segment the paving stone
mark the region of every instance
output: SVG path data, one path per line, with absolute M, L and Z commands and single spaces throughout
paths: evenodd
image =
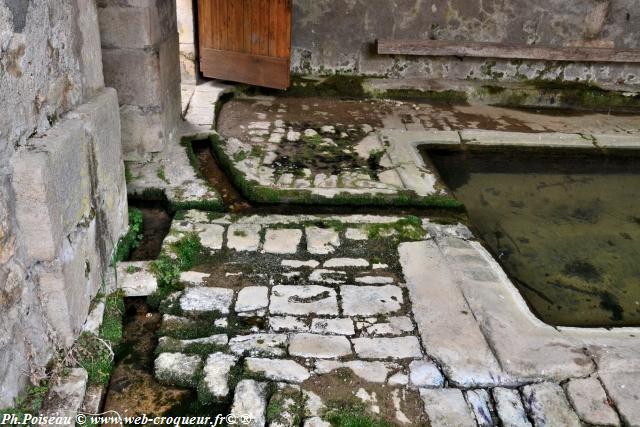
M 517 390 L 498 387 L 492 390 L 493 397 L 495 402 L 497 413 L 504 427 L 531 427 L 531 424 L 528 419 L 519 393 Z
M 103 320 L 104 314 L 105 305 L 103 301 L 99 301 L 95 306 L 89 313 L 85 322 L 82 327 L 82 331 L 90 333 L 97 336 L 99 335 L 99 331 Z
M 313 260 L 302 261 L 298 260 L 284 260 L 280 263 L 283 267 L 294 268 L 301 268 L 303 267 L 310 268 L 314 269 L 320 265 L 319 261 Z
M 336 248 L 340 246 L 340 241 L 338 232 L 332 228 L 306 227 L 305 231 L 307 243 L 307 249 L 309 253 L 323 255 L 333 253 Z
M 196 387 L 196 376 L 202 365 L 202 362 L 199 356 L 191 356 L 180 353 L 161 353 L 156 359 L 154 363 L 154 372 L 156 379 L 162 383 L 183 387 Z
M 206 278 L 210 277 L 210 274 L 190 271 L 188 272 L 182 272 L 180 275 L 180 281 L 188 285 L 195 286 L 199 286 L 203 284 Z
M 227 234 L 227 246 L 231 249 L 238 251 L 245 251 L 254 252 L 258 250 L 260 243 L 260 238 L 261 226 L 253 224 L 233 224 L 228 227 Z
M 411 384 L 419 388 L 427 388 L 442 387 L 444 384 L 444 378 L 436 365 L 432 361 L 426 360 L 418 360 L 410 363 L 409 368 L 410 372 L 409 376 Z
M 315 333 L 324 334 L 345 335 L 349 336 L 355 334 L 355 331 L 353 321 L 349 318 L 337 318 L 333 319 L 312 319 L 311 332 Z
M 616 406 L 621 417 L 623 423 L 633 427 L 640 426 L 640 372 L 626 372 L 600 372 L 600 377 L 609 396 Z
M 282 334 L 253 334 L 233 337 L 229 343 L 229 348 L 235 355 L 264 356 L 269 356 L 280 357 L 286 354 L 287 336 Z
M 166 336 L 160 337 L 158 343 L 158 350 L 164 352 L 182 352 L 188 347 L 194 345 L 207 345 L 224 346 L 228 344 L 228 338 L 226 334 L 218 334 L 212 336 L 194 339 L 189 339 L 181 340 Z
M 381 269 L 387 269 L 389 267 L 388 264 L 380 263 L 376 263 L 372 265 L 372 269 L 376 270 Z
M 289 352 L 292 356 L 296 356 L 308 358 L 316 358 L 325 359 L 342 357 L 352 354 L 351 347 L 348 339 L 343 336 L 329 336 L 313 334 L 296 334 L 291 336 L 289 344 Z
M 271 316 L 269 319 L 269 324 L 271 328 L 274 332 L 279 332 L 300 331 L 304 332 L 309 331 L 309 326 L 301 319 L 296 317 L 290 316 Z
M 239 313 L 244 312 L 251 312 L 267 308 L 269 304 L 268 292 L 270 288 L 263 286 L 249 286 L 243 288 L 239 291 L 235 306 L 235 311 Z
M 430 422 L 430 426 L 435 427 L 476 427 L 475 418 L 463 396 L 462 392 L 458 389 L 421 389 L 420 394 L 425 406 L 425 410 Z
M 269 427 L 298 427 L 300 424 L 300 418 L 303 414 L 301 405 L 302 401 L 302 392 L 300 386 L 283 383 L 279 383 L 276 391 L 270 398 L 269 408 L 278 408 L 278 414 L 269 413 L 268 415 L 271 419 Z
M 466 399 L 474 414 L 476 420 L 479 427 L 492 427 L 494 424 L 491 413 L 492 413 L 489 393 L 483 389 L 477 389 L 475 390 L 469 390 L 465 392 Z
M 318 282 L 328 284 L 339 284 L 346 283 L 346 272 L 342 271 L 331 270 L 323 269 L 317 269 L 312 272 L 309 276 L 309 280 L 313 282 Z
M 359 241 L 369 240 L 368 239 L 368 232 L 366 229 L 362 228 L 348 228 L 345 233 L 345 237 L 350 240 Z
M 343 311 L 345 315 L 367 316 L 392 313 L 401 309 L 403 297 L 401 288 L 389 285 L 385 286 L 359 286 L 345 285 L 340 287 Z
M 253 427 L 264 427 L 266 422 L 265 417 L 267 403 L 266 399 L 267 387 L 266 383 L 259 382 L 252 380 L 242 380 L 237 385 L 235 391 L 233 404 L 231 410 L 231 414 L 235 415 L 240 420 L 240 416 L 249 416 L 251 419 L 250 423 L 243 423 L 239 425 Z
M 332 425 L 328 422 L 321 419 L 323 418 L 317 417 L 311 417 L 304 420 L 304 422 L 303 427 L 332 427 Z
M 609 405 L 606 393 L 598 379 L 594 377 L 580 379 L 573 379 L 568 382 L 566 386 L 567 395 L 572 406 L 582 421 L 588 424 L 608 426 L 616 426 L 620 425 L 620 421 L 614 409 Z
M 202 245 L 206 248 L 213 250 L 218 250 L 222 249 L 223 243 L 224 229 L 221 225 L 213 224 L 198 224 L 197 228 L 199 231 L 199 237 Z
M 224 288 L 197 287 L 186 289 L 180 300 L 180 306 L 185 312 L 192 313 L 199 313 L 216 311 L 222 314 L 228 314 L 230 306 L 232 302 L 234 294 L 233 290 Z
M 68 417 L 73 421 L 69 424 L 58 423 L 55 425 L 66 427 L 75 427 L 75 418 L 81 408 L 87 389 L 88 375 L 85 369 L 81 368 L 73 368 L 69 372 L 59 376 L 56 376 L 54 381 L 51 381 L 51 386 L 42 404 L 42 408 L 38 414 L 43 417 Z M 16 424 L 4 421 L 3 424 L 12 425 L 20 425 L 20 423 Z M 14 413 L 14 411 L 9 411 L 2 414 Z M 48 425 L 45 422 L 37 425 Z M 25 421 L 25 424 L 32 425 L 31 423 Z
M 265 378 L 276 381 L 281 381 L 295 383 L 300 383 L 310 378 L 310 373 L 305 367 L 292 360 L 253 358 L 247 358 L 245 362 L 246 364 L 246 368 L 250 371 L 264 375 Z
M 409 381 L 409 376 L 401 372 L 398 372 L 390 377 L 388 380 L 388 384 L 392 386 L 404 386 L 408 385 Z
M 315 369 L 318 374 L 327 374 L 335 370 L 345 368 L 350 369 L 354 374 L 368 382 L 379 383 L 384 383 L 392 370 L 399 368 L 399 365 L 385 362 L 373 361 L 358 361 L 360 360 L 343 362 L 331 360 L 318 360 L 315 365 Z
M 410 318 L 406 316 L 399 316 L 395 317 L 389 317 L 385 323 L 377 323 L 373 325 L 366 327 L 366 332 L 371 335 L 401 335 L 408 332 L 412 332 L 414 330 L 414 326 Z
M 124 262 L 117 265 L 118 285 L 127 297 L 137 297 L 148 296 L 157 291 L 157 281 L 154 274 L 149 271 L 149 262 Z
M 526 409 L 534 423 L 534 426 L 573 426 L 580 427 L 581 423 L 578 417 L 569 405 L 562 387 L 554 383 L 547 382 L 543 383 L 524 386 L 522 392 Z
M 392 358 L 396 359 L 413 358 L 418 358 L 422 357 L 422 353 L 418 339 L 412 336 L 407 337 L 387 338 L 357 338 L 352 340 L 356 352 L 359 357 L 366 359 L 381 359 Z
M 380 276 L 366 276 L 362 277 L 359 277 L 354 280 L 358 283 L 368 284 L 370 285 L 377 284 L 389 284 L 394 282 L 394 279 L 390 277 Z
M 265 236 L 265 240 L 263 248 L 266 253 L 281 254 L 295 254 L 298 250 L 299 245 L 302 237 L 302 231 L 298 229 L 267 229 Z
M 338 268 L 349 267 L 356 268 L 360 267 L 361 268 L 365 268 L 369 267 L 369 263 L 367 260 L 360 258 L 333 258 L 326 261 L 323 265 L 323 267 L 328 268 Z
M 462 314 L 471 312 L 458 286 L 452 286 L 456 281 L 448 267 L 444 258 L 435 242 L 430 241 L 400 243 L 399 247 L 400 259 L 409 292 L 413 315 L 423 342 L 431 357 L 438 361 L 449 381 L 456 385 L 467 388 L 499 385 L 508 378 L 503 372 L 487 343 L 482 332 L 473 316 Z
M 203 369 L 203 378 L 201 382 L 199 393 L 205 393 L 206 397 L 210 397 L 214 399 L 225 399 L 229 393 L 229 388 L 228 383 L 230 370 L 237 363 L 237 357 L 219 352 L 208 356 Z
M 271 296 L 270 311 L 273 314 L 309 315 L 310 314 L 331 315 L 338 316 L 338 304 L 335 290 L 330 288 L 315 285 L 301 286 L 289 286 L 279 285 L 273 287 Z
M 305 415 L 313 417 L 317 417 L 323 414 L 326 407 L 323 402 L 321 398 L 315 393 L 311 391 L 302 389 L 305 402 Z

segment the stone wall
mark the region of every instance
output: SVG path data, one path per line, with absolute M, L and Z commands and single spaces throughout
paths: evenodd
M 0 182 L 0 408 L 8 406 L 29 381 L 41 378 L 46 364 L 56 350 L 69 346 L 78 334 L 86 317 L 90 303 L 104 281 L 109 279 L 109 263 L 114 244 L 126 229 L 127 204 L 121 148 L 118 102 L 115 91 L 104 87 L 97 10 L 94 0 L 0 0 Z
M 561 79 L 613 83 L 640 84 L 640 65 L 622 64 L 547 63 L 543 61 L 489 60 L 478 58 L 417 58 L 380 56 L 375 54 L 375 40 L 380 39 L 424 39 L 496 42 L 565 46 L 577 45 L 612 46 L 623 48 L 640 48 L 640 13 L 637 0 L 591 0 L 577 1 L 555 0 L 497 0 L 479 1 L 457 0 L 294 0 L 292 71 L 306 73 L 319 73 L 341 71 L 393 77 L 421 77 L 426 78 L 519 80 L 525 78 Z
M 116 89 L 119 95 L 122 131 L 123 152 L 126 160 L 144 160 L 152 153 L 160 152 L 166 145 L 177 141 L 181 107 L 179 46 L 175 2 L 168 0 L 98 0 L 98 8 L 105 81 L 107 85 Z
M 181 78 L 183 83 L 195 84 L 198 78 L 199 68 L 197 60 L 198 55 L 196 51 L 196 33 L 197 29 L 195 11 L 197 11 L 197 2 L 194 0 L 176 0 L 177 12 L 177 19 L 179 39 L 180 61 Z

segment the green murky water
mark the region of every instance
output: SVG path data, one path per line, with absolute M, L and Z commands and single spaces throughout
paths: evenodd
M 500 152 L 456 152 L 441 150 L 430 150 L 426 153 L 456 197 L 466 205 L 472 226 L 508 272 L 535 313 L 544 321 L 553 325 L 590 327 L 597 326 L 640 326 L 640 157 L 637 153 L 626 156 L 560 152 L 543 153 L 522 151 Z

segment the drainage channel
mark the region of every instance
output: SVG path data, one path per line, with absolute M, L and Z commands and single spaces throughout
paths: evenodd
M 145 298 L 125 298 L 125 316 L 123 328 L 123 340 L 116 353 L 114 370 L 104 400 L 103 411 L 116 411 L 121 414 L 143 413 L 176 416 L 200 414 L 211 411 L 212 407 L 201 407 L 193 391 L 162 385 L 156 381 L 153 373 L 155 352 L 158 342 L 157 332 L 161 323 L 161 314 L 151 309 Z M 465 219 L 464 215 L 441 210 L 387 206 L 330 206 L 285 204 L 275 205 L 253 204 L 245 198 L 219 166 L 207 141 L 196 141 L 191 145 L 198 160 L 201 173 L 209 183 L 220 195 L 224 203 L 225 211 L 229 213 L 249 215 L 329 215 L 362 214 L 429 217 L 448 222 Z M 138 247 L 133 250 L 128 261 L 152 261 L 159 256 L 163 240 L 169 231 L 173 217 L 168 208 L 166 201 L 153 201 L 131 200 L 129 206 L 140 210 L 143 215 L 143 238 Z M 226 408 L 216 408 L 223 412 Z

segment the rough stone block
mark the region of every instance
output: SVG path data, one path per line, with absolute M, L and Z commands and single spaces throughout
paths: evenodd
M 89 166 L 89 141 L 86 135 L 81 120 L 64 120 L 31 146 L 20 149 L 13 158 L 13 187 L 16 199 L 16 217 L 23 236 L 23 245 L 29 260 L 51 261 L 57 256 L 60 243 L 84 218 L 88 218 L 91 210 L 91 180 Z
M 71 427 L 75 427 L 75 418 L 82 405 L 87 387 L 88 375 L 84 368 L 74 368 L 66 375 L 56 379 L 43 403 L 43 406 L 39 414 L 44 417 L 68 417 L 72 422 L 68 424 L 57 424 L 62 426 Z
M 203 371 L 203 377 L 199 389 L 199 394 L 207 394 L 203 397 L 210 397 L 214 399 L 225 399 L 229 393 L 228 379 L 230 371 L 238 359 L 234 356 L 218 352 L 208 356 Z
M 522 391 L 526 408 L 531 418 L 536 426 L 573 426 L 578 427 L 582 425 L 577 415 L 575 414 L 565 396 L 564 390 L 557 384 L 547 382 L 543 383 L 530 385 L 523 387 Z
M 202 366 L 202 362 L 199 356 L 191 356 L 180 353 L 161 353 L 156 359 L 154 365 L 154 375 L 161 383 L 183 387 L 192 387 L 196 386 L 196 380 L 198 372 Z
M 312 357 L 321 359 L 336 358 L 351 355 L 352 353 L 351 347 L 347 338 L 343 336 L 329 336 L 310 334 L 297 334 L 292 336 L 290 340 L 289 351 L 290 355 L 308 358 Z
M 98 28 L 98 13 L 95 1 L 76 1 L 78 8 L 77 14 L 78 20 L 78 26 L 81 37 L 82 44 L 80 52 L 80 58 L 82 74 L 82 83 L 85 94 L 90 95 L 94 92 L 104 87 L 104 82 L 101 47 L 101 33 L 95 30 Z
M 476 422 L 473 414 L 467 404 L 462 393 L 459 389 L 421 389 L 420 394 L 423 400 L 428 418 L 432 427 L 443 427 L 447 426 L 466 427 L 476 427 Z
M 340 287 L 340 293 L 342 297 L 343 310 L 345 315 L 367 316 L 391 313 L 400 310 L 403 302 L 403 297 L 401 288 L 392 285 L 382 286 L 356 286 L 346 285 Z
M 229 310 L 234 294 L 233 290 L 224 288 L 219 288 L 200 287 L 196 288 L 190 288 L 185 291 L 180 300 L 180 307 L 186 312 L 196 313 L 211 312 L 216 311 L 223 314 L 228 314 Z
M 235 307 L 236 312 L 249 312 L 267 308 L 269 303 L 268 294 L 268 287 L 262 286 L 251 286 L 243 288 L 239 291 Z
M 274 381 L 278 381 L 294 383 L 300 383 L 306 380 L 310 377 L 309 371 L 303 366 L 292 360 L 271 359 L 251 358 L 247 358 L 245 362 L 248 371 L 261 374 L 266 378 Z
M 624 424 L 634 427 L 640 426 L 640 372 L 601 372 L 600 377 L 608 394 L 616 406 Z
M 120 105 L 134 105 L 148 107 L 162 107 L 161 67 L 160 48 L 156 47 L 148 50 L 136 49 L 103 48 L 103 58 L 105 82 L 109 87 L 114 87 L 118 92 Z
M 492 390 L 492 392 L 495 402 L 498 415 L 503 426 L 508 427 L 531 427 L 531 424 L 528 419 L 518 390 L 497 387 Z
M 147 5 L 139 5 L 134 7 L 121 5 L 100 1 L 99 16 L 100 33 L 103 48 L 115 48 L 140 49 L 155 45 L 170 36 L 177 31 L 175 6 L 175 2 L 169 1 L 160 1 L 151 3 Z
M 238 355 L 265 356 L 279 357 L 284 356 L 288 338 L 285 334 L 253 334 L 233 337 L 229 343 L 229 348 L 233 353 Z
M 236 387 L 231 413 L 240 419 L 241 416 L 249 416 L 252 420 L 245 426 L 252 427 L 261 427 L 265 425 L 265 417 L 267 402 L 267 384 L 250 380 L 241 380 Z
M 314 314 L 327 315 L 338 315 L 338 306 L 337 302 L 336 291 L 330 288 L 315 285 L 303 286 L 286 286 L 280 285 L 273 287 L 272 291 L 270 307 L 270 312 L 274 314 L 281 314 L 304 315 Z
M 102 273 L 104 266 L 96 250 L 96 223 L 94 219 L 88 226 L 79 229 L 62 240 L 61 253 L 65 254 L 64 258 L 54 263 L 45 271 L 39 274 L 39 288 L 40 298 L 45 314 L 55 333 L 58 344 L 64 346 L 71 346 L 82 327 L 89 309 L 91 299 L 94 297 L 101 285 Z
M 145 155 L 162 151 L 165 145 L 167 138 L 167 134 L 164 123 L 164 116 L 161 111 L 155 108 L 146 109 L 141 107 L 129 105 L 125 105 L 120 108 L 122 136 L 122 147 L 125 160 L 137 160 L 144 159 Z
M 597 425 L 616 426 L 620 424 L 617 414 L 608 402 L 608 398 L 602 386 L 597 378 L 592 377 L 581 379 L 573 379 L 568 382 L 566 386 L 566 390 L 568 398 L 576 412 L 582 421 L 591 425 Z
M 411 336 L 406 337 L 386 338 L 357 338 L 352 340 L 355 350 L 359 357 L 366 359 L 382 359 L 391 358 L 395 359 L 414 358 L 418 358 L 422 357 L 422 352 L 418 338 Z
M 109 257 L 114 244 L 125 233 L 128 226 L 127 207 L 127 197 L 121 139 L 120 117 L 116 90 L 109 88 L 98 91 L 95 96 L 77 109 L 77 113 L 82 120 L 86 130 L 92 137 L 93 156 L 90 162 L 95 184 L 95 207 L 104 227 L 100 236 L 104 247 Z
M 302 231 L 298 229 L 268 229 L 265 234 L 264 250 L 266 253 L 281 254 L 295 254 L 297 250 L 302 237 Z

